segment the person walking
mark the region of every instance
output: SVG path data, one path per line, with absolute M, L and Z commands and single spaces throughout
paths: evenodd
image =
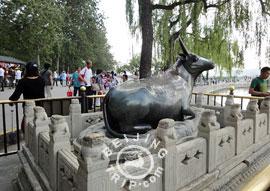
M 8 76 L 7 76 L 9 83 L 9 87 L 10 89 L 14 88 L 13 83 L 15 80 L 15 72 L 11 66 L 8 70 Z
M 45 94 L 47 98 L 51 98 L 52 97 L 52 93 L 51 92 L 53 88 L 53 82 L 52 73 L 49 69 L 51 66 L 51 64 L 47 62 L 44 65 L 44 70 L 43 68 L 40 72 L 40 75 L 43 79 L 45 82 Z
M 53 77 L 53 87 L 54 85 L 58 86 L 58 70 L 56 70 L 55 72 L 54 70 Z
M 73 95 L 76 96 L 78 91 L 80 96 L 80 90 L 81 82 L 79 82 L 84 80 L 83 79 L 81 75 L 80 76 L 81 68 L 82 67 L 77 67 L 77 69 L 73 74 L 70 80 L 70 84 L 69 87 L 70 87 L 72 83 L 74 88 L 73 93 Z M 80 81 L 79 80 L 80 77 Z
M 65 71 L 63 71 L 60 76 L 60 80 L 62 87 L 65 87 L 66 85 L 66 79 L 67 75 L 66 75 Z
M 0 79 L 1 91 L 4 91 L 4 79 L 5 71 L 2 67 L 2 65 L 0 65 Z
M 86 87 L 86 95 L 92 95 L 94 94 L 93 87 L 93 83 L 92 78 L 93 76 L 92 71 L 91 67 L 92 69 L 92 61 L 88 60 L 90 61 L 86 61 L 86 67 L 83 68 L 80 73 L 80 76 L 84 79 L 81 83 L 81 85 Z M 93 101 L 92 97 L 91 99 L 90 97 L 88 100 L 88 109 L 92 109 Z
M 20 69 L 21 68 L 16 68 L 15 74 L 16 86 L 18 85 L 18 82 L 21 78 L 21 73 L 22 73 Z

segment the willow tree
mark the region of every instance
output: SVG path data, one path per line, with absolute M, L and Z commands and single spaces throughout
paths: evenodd
M 251 0 L 176 0 L 138 0 L 139 19 L 135 19 L 134 9 L 136 2 L 135 0 L 126 0 L 126 13 L 129 24 L 133 32 L 138 29 L 141 29 L 142 35 L 142 45 L 140 67 L 140 78 L 150 77 L 151 73 L 151 67 L 153 47 L 154 40 L 157 53 L 163 61 L 167 68 L 175 60 L 174 55 L 180 50 L 179 45 L 175 43 L 177 38 L 181 36 L 189 49 L 195 53 L 208 58 L 216 62 L 221 71 L 224 69 L 231 73 L 232 67 L 239 67 L 243 66 L 243 51 L 251 44 L 256 45 L 258 55 L 261 54 L 262 41 L 267 27 L 267 18 L 270 14 L 270 4 L 268 0 L 261 0 L 257 1 Z M 236 35 L 243 37 L 243 41 L 238 42 Z M 252 20 L 255 25 L 251 26 Z M 255 13 L 258 9 L 261 11 Z M 254 29 L 253 33 L 250 31 Z

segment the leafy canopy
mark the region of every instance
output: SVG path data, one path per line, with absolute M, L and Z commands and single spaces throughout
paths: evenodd
M 178 0 L 152 0 L 152 19 L 154 31 L 154 48 L 157 53 L 156 59 L 162 62 L 164 68 L 168 68 L 176 59 L 177 54 L 181 51 L 178 43 L 177 38 L 181 37 L 188 48 L 191 52 L 212 60 L 216 63 L 220 71 L 226 71 L 231 74 L 232 68 L 243 68 L 244 64 L 244 52 L 247 47 L 256 47 L 256 52 L 259 58 L 262 53 L 262 47 L 266 45 L 262 43 L 264 40 L 269 42 L 267 35 L 267 30 L 269 33 L 269 25 L 267 24 L 270 14 L 270 5 L 269 1 L 263 0 L 256 1 L 252 0 Z M 134 6 L 136 7 L 136 0 L 126 0 L 126 17 L 133 34 L 139 28 L 142 17 L 135 18 Z M 139 5 L 139 16 L 144 11 Z

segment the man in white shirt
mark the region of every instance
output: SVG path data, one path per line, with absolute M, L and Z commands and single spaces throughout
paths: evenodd
M 16 68 L 15 74 L 16 84 L 17 85 L 19 80 L 21 79 L 21 72 L 19 68 Z
M 83 78 L 84 79 L 81 83 L 81 85 L 86 87 L 86 95 L 93 95 L 94 93 L 94 91 L 92 89 L 92 83 L 93 85 L 92 79 L 91 79 L 93 75 L 92 72 L 92 61 L 86 61 L 86 67 L 85 67 L 81 70 L 80 74 Z M 88 99 L 88 109 L 92 109 L 93 100 L 92 99 Z
M 0 84 L 2 88 L 1 92 L 2 91 L 4 91 L 4 76 L 5 72 L 3 68 L 2 69 L 2 65 L 0 65 Z

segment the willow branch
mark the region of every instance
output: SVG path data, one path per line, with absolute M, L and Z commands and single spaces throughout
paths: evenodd
M 218 8 L 229 2 L 231 0 L 225 0 L 222 2 L 218 4 L 207 4 L 207 0 L 202 0 L 202 3 L 203 1 L 205 11 L 209 8 Z
M 162 5 L 158 4 L 152 5 L 152 9 L 161 9 L 168 10 L 172 10 L 176 7 L 180 5 L 195 3 L 200 1 L 202 0 L 183 0 L 185 1 L 181 1 L 175 2 L 169 5 Z
M 259 1 L 261 5 L 262 11 L 262 15 L 265 14 L 270 15 L 270 13 L 266 11 L 265 4 L 263 1 L 264 0 L 259 0 Z

